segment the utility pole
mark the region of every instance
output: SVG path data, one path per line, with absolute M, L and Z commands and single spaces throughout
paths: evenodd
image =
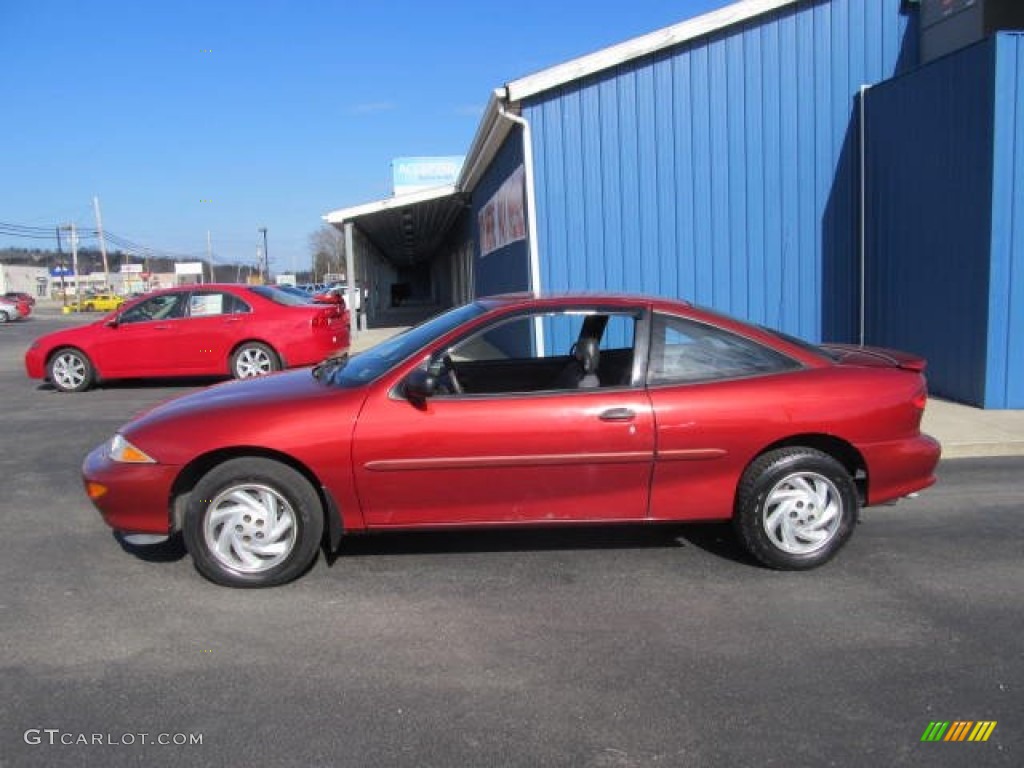
M 101 251 L 104 274 L 104 287 L 106 291 L 110 291 L 109 266 L 102 224 L 99 201 L 98 196 L 94 196 L 94 205 L 98 236 Z
M 62 307 L 67 305 L 64 276 L 65 270 L 61 240 L 61 227 L 57 225 L 56 231 L 58 259 L 57 264 L 58 272 L 60 279 Z
M 262 227 L 257 230 L 263 234 L 263 263 L 261 267 L 261 276 L 265 275 L 264 280 L 269 279 L 269 256 L 267 244 L 267 227 Z
M 215 282 L 212 257 L 211 234 L 209 229 L 207 232 L 207 261 L 210 273 L 210 282 Z
M 70 230 L 70 237 L 72 252 L 72 270 L 75 277 L 75 295 L 77 312 L 81 310 L 81 293 L 80 276 L 78 266 L 77 241 L 78 243 L 76 226 L 73 222 L 63 228 Z

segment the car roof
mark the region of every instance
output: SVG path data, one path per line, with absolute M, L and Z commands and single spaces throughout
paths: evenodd
M 543 306 L 547 305 L 558 306 L 565 304 L 599 304 L 608 306 L 672 308 L 693 308 L 692 304 L 684 300 L 638 294 L 615 292 L 543 292 L 538 294 L 527 292 L 510 293 L 481 297 L 476 301 L 490 308 L 513 305 Z

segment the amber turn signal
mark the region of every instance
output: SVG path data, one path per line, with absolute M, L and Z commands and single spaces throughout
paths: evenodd
M 108 487 L 99 483 L 93 482 L 86 482 L 86 491 L 90 499 L 95 500 L 100 498 L 108 492 Z

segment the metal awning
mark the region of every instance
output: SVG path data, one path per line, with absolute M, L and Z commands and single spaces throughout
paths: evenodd
M 435 254 L 464 205 L 463 198 L 454 186 L 445 186 L 393 197 L 328 213 L 324 218 L 330 224 L 340 228 L 347 222 L 355 223 L 361 231 L 383 254 L 394 266 L 404 266 L 427 261 Z

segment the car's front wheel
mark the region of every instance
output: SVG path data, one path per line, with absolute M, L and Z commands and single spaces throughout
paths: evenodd
M 50 359 L 48 365 L 48 378 L 55 388 L 62 392 L 80 392 L 88 389 L 92 383 L 94 374 L 91 362 L 84 353 L 76 349 L 66 348 L 57 351 Z
M 8 323 L 11 319 L 6 311 L 0 310 L 0 324 Z
M 231 374 L 238 379 L 250 378 L 268 374 L 281 369 L 279 359 L 273 349 L 266 345 L 258 342 L 247 342 L 239 347 L 232 356 L 230 364 Z
M 769 567 L 785 570 L 806 570 L 823 564 L 839 550 L 852 534 L 859 512 L 858 494 L 850 474 L 844 466 L 831 456 L 815 449 L 796 447 L 771 451 L 756 459 L 746 470 L 739 486 L 734 524 L 739 537 L 752 556 Z
M 190 496 L 183 525 L 184 540 L 197 569 L 211 581 L 231 587 L 265 587 L 283 584 L 301 575 L 314 561 L 323 530 L 323 509 L 318 495 L 303 475 L 285 464 L 264 458 L 239 458 L 227 461 L 210 470 L 197 484 Z

